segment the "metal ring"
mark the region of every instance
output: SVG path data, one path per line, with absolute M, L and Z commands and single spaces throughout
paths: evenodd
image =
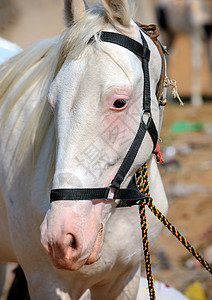
M 141 121 L 143 121 L 143 118 L 144 114 L 149 114 L 149 117 L 152 117 L 151 111 L 147 110 L 148 109 L 143 109 L 141 116 Z

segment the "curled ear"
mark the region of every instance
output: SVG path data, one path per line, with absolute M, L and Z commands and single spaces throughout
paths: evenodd
M 109 19 L 112 23 L 117 23 L 117 22 L 121 25 L 125 27 L 129 27 L 130 26 L 131 12 L 129 2 L 126 0 L 101 0 L 102 4 L 106 12 Z
M 86 10 L 88 7 L 85 0 L 64 0 L 64 15 L 66 26 L 69 27 L 75 22 L 78 20 L 85 14 Z

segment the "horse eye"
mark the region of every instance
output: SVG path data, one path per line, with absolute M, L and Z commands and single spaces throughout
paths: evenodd
M 114 107 L 119 109 L 124 107 L 126 105 L 127 101 L 128 100 L 122 99 L 117 99 L 113 104 Z

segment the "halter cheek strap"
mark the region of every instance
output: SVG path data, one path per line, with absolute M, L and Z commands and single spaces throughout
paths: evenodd
M 101 41 L 116 44 L 125 48 L 137 55 L 141 61 L 144 77 L 143 107 L 143 110 L 138 130 L 134 139 L 119 169 L 109 187 L 97 188 L 87 188 L 65 189 L 55 189 L 51 190 L 50 198 L 50 202 L 61 200 L 86 200 L 99 199 L 114 200 L 119 199 L 120 201 L 118 207 L 137 205 L 138 200 L 146 198 L 146 195 L 139 192 L 135 182 L 134 175 L 126 190 L 120 187 L 132 165 L 135 159 L 147 131 L 149 132 L 153 142 L 153 151 L 156 147 L 158 139 L 157 130 L 151 115 L 151 101 L 150 86 L 149 67 L 150 51 L 147 43 L 142 33 L 141 32 L 141 37 L 143 45 L 128 37 L 117 33 L 109 32 L 101 32 L 100 37 Z M 148 119 L 146 123 L 144 121 L 144 115 L 148 115 Z M 93 42 L 94 38 L 93 36 L 89 42 Z M 111 188 L 113 197 L 111 199 Z

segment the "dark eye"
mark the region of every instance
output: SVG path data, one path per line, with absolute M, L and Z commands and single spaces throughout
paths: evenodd
M 117 99 L 113 104 L 114 107 L 120 109 L 118 108 L 122 108 L 126 105 L 127 101 L 128 100 L 122 99 Z

